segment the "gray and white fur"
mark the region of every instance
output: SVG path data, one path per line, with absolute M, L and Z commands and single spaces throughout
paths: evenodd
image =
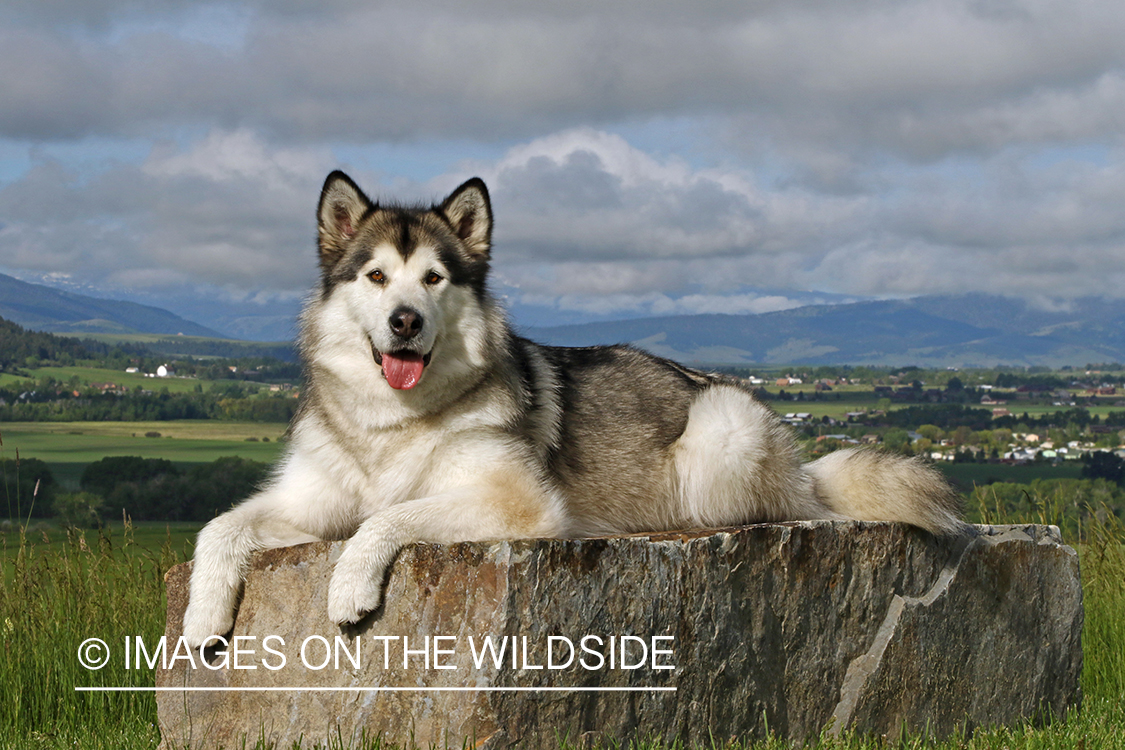
M 937 472 L 920 461 L 869 450 L 845 449 L 805 465 L 791 429 L 734 379 L 697 371 L 626 346 L 575 348 L 543 346 L 515 335 L 486 286 L 491 248 L 492 212 L 486 185 L 474 177 L 433 207 L 379 206 L 342 173 L 334 171 L 325 182 L 317 212 L 321 282 L 303 312 L 300 345 L 307 381 L 284 458 L 265 488 L 207 525 L 199 535 L 183 632 L 194 646 L 230 630 L 248 558 L 257 550 L 322 539 L 349 539 L 329 582 L 328 614 L 335 623 L 355 623 L 379 605 L 385 571 L 400 548 L 415 541 L 446 542 L 535 537 L 574 537 L 735 525 L 759 521 L 842 519 L 905 522 L 939 534 L 959 530 L 958 498 Z

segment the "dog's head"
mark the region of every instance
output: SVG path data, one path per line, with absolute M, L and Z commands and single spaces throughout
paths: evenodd
M 374 359 L 394 389 L 409 390 L 419 382 L 445 336 L 460 326 L 459 318 L 467 308 L 479 308 L 483 298 L 491 244 L 492 215 L 487 186 L 477 177 L 462 184 L 440 204 L 428 208 L 384 207 L 370 200 L 346 174 L 336 171 L 328 176 L 322 191 L 317 212 L 322 298 L 331 302 L 366 332 Z

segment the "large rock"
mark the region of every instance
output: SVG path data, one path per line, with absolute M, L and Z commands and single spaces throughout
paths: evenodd
M 711 531 L 566 541 L 544 540 L 409 546 L 390 570 L 384 607 L 352 629 L 335 626 L 326 617 L 326 587 L 343 543 L 318 543 L 260 553 L 253 561 L 233 634 L 241 637 L 238 667 L 213 669 L 172 648 L 180 634 L 191 563 L 168 572 L 168 654 L 181 656 L 156 675 L 158 686 L 222 689 L 158 692 L 159 718 L 166 746 L 241 746 L 242 736 L 291 741 L 367 735 L 427 743 L 558 748 L 561 735 L 574 739 L 650 737 L 699 743 L 762 736 L 767 730 L 797 740 L 846 727 L 895 737 L 903 727 L 943 735 L 961 728 L 1007 723 L 1044 713 L 1058 716 L 1079 700 L 1082 612 L 1078 560 L 1052 526 L 978 527 L 972 535 L 943 539 L 899 524 L 802 522 Z M 477 668 L 473 656 L 487 637 L 519 646 L 498 666 L 488 659 Z M 339 661 L 318 669 L 338 637 L 360 665 L 338 652 Z M 566 637 L 586 660 L 555 670 L 567 657 Z M 587 634 L 603 639 L 585 641 L 605 662 L 579 648 Z

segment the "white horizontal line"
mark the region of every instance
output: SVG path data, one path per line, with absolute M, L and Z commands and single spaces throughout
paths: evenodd
M 475 687 L 406 687 L 398 686 L 376 687 L 207 687 L 201 686 L 169 687 L 130 687 L 96 686 L 94 687 L 75 687 L 75 692 L 287 692 L 413 692 L 417 691 L 432 692 L 677 692 L 677 687 L 501 687 L 497 686 Z

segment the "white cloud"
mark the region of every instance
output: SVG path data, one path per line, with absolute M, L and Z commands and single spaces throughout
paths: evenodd
M 578 3 L 514 6 L 509 3 L 264 3 L 19 2 L 0 16 L 0 98 L 5 104 L 0 133 L 22 137 L 136 133 L 139 129 L 190 123 L 231 128 L 243 125 L 295 139 L 407 139 L 417 137 L 526 138 L 583 123 L 600 126 L 625 119 L 715 113 L 738 120 L 753 148 L 781 149 L 794 158 L 824 150 L 884 149 L 915 158 L 939 158 L 953 149 L 991 148 L 999 141 L 1041 142 L 1074 131 L 1075 105 L 1085 103 L 1078 118 L 1102 136 L 1122 115 L 1119 80 L 1125 63 L 1125 6 L 1098 0 L 941 1 L 834 3 L 748 3 L 730 1 L 705 3 Z
M 515 147 L 495 165 L 473 165 L 491 186 L 497 208 L 496 242 L 509 259 L 525 262 L 564 261 L 582 258 L 590 262 L 644 262 L 692 259 L 782 255 L 801 245 L 814 251 L 827 243 L 826 230 L 845 232 L 866 209 L 863 198 L 814 195 L 799 187 L 770 191 L 763 190 L 750 171 L 730 168 L 691 169 L 681 158 L 658 159 L 631 146 L 621 137 L 585 128 L 559 133 Z
M 196 283 L 236 284 L 246 288 L 288 289 L 308 285 L 315 276 L 315 200 L 324 175 L 336 164 L 327 149 L 280 149 L 268 147 L 252 133 L 243 130 L 231 132 L 214 131 L 186 151 L 167 145 L 157 147 L 141 165 L 120 163 L 81 181 L 55 161 L 42 160 L 21 180 L 0 189 L 0 214 L 5 220 L 0 235 L 6 265 L 35 271 L 77 274 L 112 285 L 147 288 Z
M 728 295 L 728 309 L 761 302 L 735 297 L 737 287 L 813 288 L 845 294 L 896 295 L 974 291 L 1045 294 L 1067 297 L 1094 295 L 1121 296 L 1120 258 L 1125 247 L 1125 219 L 1118 208 L 1125 199 L 1125 151 L 1111 151 L 1101 165 L 1063 159 L 1042 167 L 1038 154 L 1003 153 L 965 168 L 954 164 L 920 173 L 892 165 L 866 191 L 843 195 L 796 186 L 766 188 L 747 170 L 694 169 L 677 159 L 662 161 L 640 152 L 618 137 L 585 130 L 561 133 L 516 147 L 494 166 L 482 165 L 497 202 L 496 259 L 502 280 L 529 295 L 560 295 L 558 305 L 581 305 L 593 312 L 607 312 L 609 307 L 662 312 L 662 303 L 644 295 L 667 295 L 680 309 L 695 302 L 690 289 L 706 289 L 695 308 L 703 310 L 715 294 Z
M 426 184 L 408 184 L 405 194 L 439 196 L 473 173 L 484 176 L 492 192 L 495 216 L 494 280 L 520 303 L 597 314 L 673 314 L 687 312 L 758 312 L 794 306 L 805 297 L 748 290 L 811 289 L 846 295 L 893 295 L 977 291 L 1068 297 L 1122 294 L 1125 181 L 1125 150 L 1105 151 L 1102 164 L 1005 152 L 985 161 L 939 165 L 923 172 L 892 164 L 866 189 L 843 194 L 796 183 L 772 186 L 744 167 L 694 167 L 677 157 L 658 157 L 636 148 L 620 136 L 586 128 L 564 131 L 516 145 L 496 161 L 468 164 Z M 140 288 L 201 284 L 294 295 L 311 285 L 316 274 L 313 250 L 315 200 L 324 175 L 336 165 L 328 149 L 279 147 L 248 130 L 213 131 L 186 148 L 160 146 L 139 165 L 122 164 L 82 181 L 58 164 L 44 159 L 23 179 L 0 190 L 0 245 L 9 266 Z M 355 174 L 360 183 L 381 194 L 368 175 Z
M 29 153 L 30 170 L 0 189 L 0 248 L 5 266 L 151 288 L 198 283 L 251 292 L 295 294 L 313 280 L 313 210 L 320 182 L 344 149 L 361 154 L 366 145 L 482 144 L 501 157 L 475 163 L 426 165 L 424 183 L 392 164 L 355 175 L 374 194 L 391 184 L 399 197 L 438 196 L 472 173 L 486 177 L 497 209 L 496 278 L 527 300 L 602 313 L 757 309 L 798 299 L 797 295 L 749 290 L 816 289 L 845 294 L 889 295 L 978 290 L 1039 297 L 1121 296 L 1125 175 L 1125 5 L 1097 0 L 863 0 L 854 3 L 637 0 L 543 4 L 433 0 L 404 5 L 356 0 L 188 3 L 177 0 L 15 0 L 0 10 L 0 139 Z M 127 142 L 148 157 L 87 168 L 53 146 Z M 628 136 L 655 122 L 694 122 L 687 144 Z

